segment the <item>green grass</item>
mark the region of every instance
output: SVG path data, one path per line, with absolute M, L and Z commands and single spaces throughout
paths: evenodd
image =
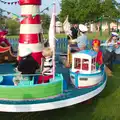
M 67 36 L 64 34 L 56 34 L 56 38 L 65 38 Z M 12 36 L 7 36 L 7 38 L 19 38 L 19 36 L 17 35 L 10 35 Z M 46 34 L 43 35 L 45 36 L 43 37 L 48 38 L 48 35 Z
M 79 104 L 69 107 L 61 109 L 50 111 L 43 112 L 25 113 L 0 113 L 1 120 L 5 119 L 6 120 L 8 117 L 12 119 L 12 120 L 16 120 L 20 119 L 25 120 L 41 120 L 39 119 L 46 120 L 120 120 L 120 112 L 119 114 L 120 108 L 120 72 L 119 74 L 120 69 L 120 65 L 115 65 L 114 68 L 114 73 L 113 71 L 114 76 L 113 77 L 109 77 L 107 82 L 107 86 L 106 87 L 101 94 L 97 96 L 93 99 L 91 104 Z
M 88 34 L 88 39 L 93 39 L 97 38 L 101 40 L 105 40 L 108 39 L 109 36 L 107 32 L 104 32 L 102 36 L 101 37 L 99 32 L 97 33 L 88 33 L 87 36 Z M 66 38 L 66 35 L 64 34 L 56 34 L 56 38 Z M 6 36 L 9 38 L 19 38 L 19 36 L 18 35 L 15 35 L 11 36 Z M 47 38 L 48 38 L 48 34 L 44 34 L 44 37 Z

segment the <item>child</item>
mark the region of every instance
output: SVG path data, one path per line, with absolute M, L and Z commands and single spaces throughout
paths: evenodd
M 111 44 L 112 45 L 108 45 L 105 50 L 104 55 L 104 63 L 106 66 L 106 71 L 108 75 L 108 76 L 112 76 L 113 66 L 113 62 L 116 58 L 116 54 L 119 53 L 119 46 L 117 43 L 115 46 L 115 44 L 118 40 L 119 36 L 116 32 L 112 32 L 110 37 L 106 42 L 107 44 Z
M 18 61 L 18 65 L 17 68 L 19 72 L 20 70 L 21 74 L 35 74 L 36 70 L 40 67 L 39 66 L 36 60 L 34 60 L 34 59 L 31 54 L 32 54 L 32 51 L 31 50 L 27 48 L 22 48 L 24 49 L 19 50 L 19 55 L 21 58 L 19 62 Z M 31 81 L 32 80 L 32 76 L 30 76 Z
M 39 76 L 38 80 L 38 84 L 41 84 L 42 82 L 47 83 L 49 82 L 49 79 L 53 78 L 53 62 L 52 58 L 53 52 L 51 49 L 52 48 L 46 47 L 48 48 L 44 48 L 42 53 L 44 57 L 43 68 L 42 73 L 43 74 Z
M 3 45 L 5 46 L 3 47 L 11 46 L 7 39 L 6 40 L 6 36 L 8 32 L 6 31 L 0 31 L 0 44 Z
M 103 58 L 102 51 L 100 51 L 100 40 L 96 39 L 95 38 L 92 42 L 92 47 L 95 52 L 97 52 L 97 56 L 96 61 L 97 65 L 96 63 L 97 68 L 103 64 Z

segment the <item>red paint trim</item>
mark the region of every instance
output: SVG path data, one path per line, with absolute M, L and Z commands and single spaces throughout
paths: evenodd
M 30 4 L 35 5 L 41 5 L 41 0 L 19 0 L 19 4 L 22 5 L 32 5 Z
M 38 34 L 20 34 L 19 44 L 20 43 L 25 43 L 26 42 L 31 44 L 38 43 L 39 42 L 39 38 Z
M 41 22 L 40 23 L 41 20 L 40 15 L 36 15 L 35 17 L 32 17 L 32 15 L 21 15 L 25 17 L 21 22 L 21 24 L 40 24 Z
M 0 45 L 0 53 L 6 52 L 6 51 L 10 50 L 10 47 L 1 47 Z
M 89 86 L 80 86 L 77 88 L 88 88 L 93 87 L 99 84 L 98 82 L 97 84 L 96 84 Z
M 34 52 L 36 53 L 32 53 L 32 56 L 38 63 L 39 64 L 41 65 L 41 59 L 43 56 L 42 57 L 42 52 Z

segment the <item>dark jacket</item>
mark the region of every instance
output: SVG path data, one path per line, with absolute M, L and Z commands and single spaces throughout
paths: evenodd
M 18 69 L 21 73 L 22 71 L 22 74 L 35 74 L 36 69 L 40 68 L 39 67 L 38 63 L 35 61 L 31 55 L 25 57 L 23 57 L 18 64 Z
M 78 36 L 78 32 L 77 28 L 73 27 L 71 28 L 72 34 L 72 39 L 76 39 Z

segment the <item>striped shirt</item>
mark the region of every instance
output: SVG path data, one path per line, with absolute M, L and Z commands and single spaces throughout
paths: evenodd
M 44 75 L 53 75 L 53 62 L 52 57 L 48 58 L 45 58 L 43 68 L 43 70 L 48 68 L 50 69 L 46 71 L 45 70 Z

